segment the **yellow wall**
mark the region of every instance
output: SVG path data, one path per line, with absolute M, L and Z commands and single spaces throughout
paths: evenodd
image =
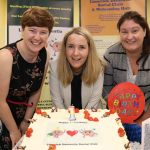
M 149 16 L 150 12 L 150 0 L 147 0 L 147 20 L 150 27 L 150 14 Z
M 4 46 L 6 44 L 7 40 L 7 0 L 0 0 L 0 47 Z M 49 108 L 51 105 L 50 98 L 49 85 L 48 87 L 49 74 L 47 74 L 44 86 L 43 87 L 41 96 L 40 100 L 41 100 L 38 105 L 40 107 L 45 107 Z M 79 26 L 79 0 L 74 0 L 74 26 Z M 147 0 L 147 20 L 150 26 L 150 0 Z M 43 102 L 44 99 L 44 104 Z
M 6 38 L 7 34 L 7 0 L 0 0 L 0 47 L 2 47 L 6 44 L 7 40 L 7 36 Z
M 0 47 L 4 46 L 6 44 L 7 40 L 7 0 L 0 0 Z M 74 26 L 79 26 L 79 0 L 74 0 Z M 150 0 L 147 0 L 147 19 L 149 26 L 150 24 L 150 14 L 149 16 L 150 12 Z

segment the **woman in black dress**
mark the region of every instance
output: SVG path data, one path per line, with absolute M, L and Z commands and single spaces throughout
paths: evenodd
M 34 7 L 24 12 L 21 20 L 22 32 L 22 39 L 14 43 L 10 44 L 6 46 L 0 50 L 0 69 L 1 67 L 0 76 L 0 119 L 2 123 L 2 130 L 0 133 L 0 147 L 4 150 L 11 150 L 25 132 L 29 125 L 28 119 L 32 118 L 34 112 L 40 96 L 42 84 L 47 70 L 48 58 L 48 52 L 45 48 L 46 43 L 50 33 L 53 27 L 54 21 L 52 15 L 46 10 L 42 8 L 38 7 Z

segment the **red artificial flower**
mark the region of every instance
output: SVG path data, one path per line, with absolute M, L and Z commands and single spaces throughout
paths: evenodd
M 42 117 L 43 116 L 47 115 L 47 113 L 45 112 L 41 112 Z
M 33 130 L 32 128 L 28 128 L 26 132 L 26 137 L 31 137 Z
M 39 114 L 43 113 L 42 112 L 40 108 L 36 108 L 35 113 Z
M 118 130 L 118 134 L 121 138 L 122 137 L 126 134 L 125 133 L 124 129 L 120 127 Z
M 92 119 L 94 120 L 92 121 L 98 122 L 100 120 L 96 117 Z
M 49 149 L 47 150 L 56 150 L 56 144 L 50 144 Z
M 75 108 L 75 113 L 79 113 L 79 109 L 77 108 Z

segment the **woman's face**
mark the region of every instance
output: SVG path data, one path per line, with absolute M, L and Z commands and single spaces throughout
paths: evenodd
M 136 23 L 132 20 L 126 20 L 125 23 L 124 21 L 120 27 L 120 37 L 122 44 L 126 51 L 127 52 L 132 53 L 141 52 L 142 50 L 143 42 L 146 32 L 140 25 Z
M 23 36 L 24 43 L 27 49 L 32 52 L 35 53 L 39 52 L 39 50 L 45 46 L 47 42 L 47 40 L 49 36 L 49 32 L 48 28 L 44 27 L 37 27 L 33 26 L 31 27 L 25 27 L 22 32 L 22 36 Z
M 89 52 L 89 48 L 86 38 L 84 36 L 73 33 L 73 34 L 70 35 L 67 40 L 66 45 L 66 55 L 67 59 L 71 66 L 74 72 L 80 72 L 82 70 L 83 66 L 87 59 Z

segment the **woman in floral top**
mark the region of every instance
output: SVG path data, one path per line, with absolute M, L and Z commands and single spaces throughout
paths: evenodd
M 2 123 L 2 129 L 0 132 L 0 147 L 4 150 L 11 150 L 25 132 L 28 126 L 28 119 L 32 118 L 34 112 L 40 96 L 42 84 L 47 70 L 48 58 L 48 52 L 45 48 L 45 46 L 54 24 L 53 16 L 46 10 L 42 8 L 38 7 L 34 7 L 24 12 L 21 20 L 22 32 L 22 39 L 14 43 L 10 44 L 6 46 L 0 50 L 0 69 L 1 67 L 0 76 L 0 119 Z

